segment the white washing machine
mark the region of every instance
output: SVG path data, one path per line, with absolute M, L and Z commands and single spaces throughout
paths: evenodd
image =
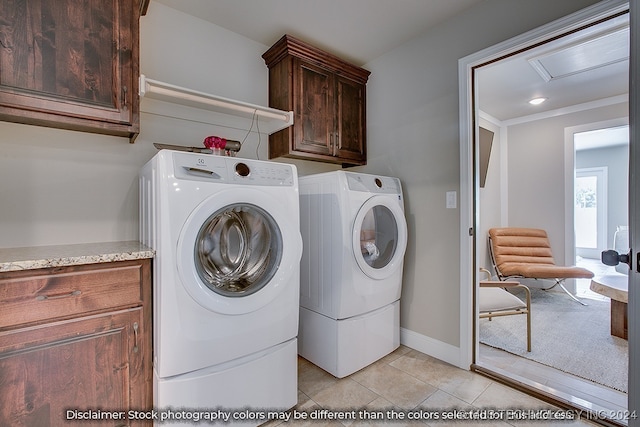
M 142 168 L 140 175 L 141 217 L 141 241 L 156 251 L 153 268 L 154 376 L 154 405 L 157 409 L 180 408 L 196 411 L 219 409 L 233 411 L 239 417 L 254 417 L 245 408 L 289 409 L 297 403 L 297 339 L 299 311 L 299 264 L 302 248 L 299 226 L 299 199 L 297 174 L 294 165 L 166 150 L 162 150 Z M 256 425 L 264 420 L 230 420 Z
M 399 317 L 403 264 L 407 241 L 407 232 L 402 191 L 400 181 L 396 178 L 340 171 L 300 177 L 300 198 L 301 230 L 304 246 L 301 264 L 299 354 L 337 377 L 344 377 L 366 366 L 399 347 Z

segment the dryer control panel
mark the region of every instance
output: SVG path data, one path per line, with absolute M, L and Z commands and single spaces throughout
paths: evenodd
M 358 191 L 383 194 L 401 194 L 401 189 L 400 182 L 398 178 L 382 176 L 371 175 L 359 173 L 353 173 L 345 172 L 349 189 L 353 191 Z
M 174 173 L 176 178 L 181 179 L 233 184 L 261 185 L 266 186 L 295 186 L 295 166 L 286 164 L 247 159 L 192 153 L 173 152 Z

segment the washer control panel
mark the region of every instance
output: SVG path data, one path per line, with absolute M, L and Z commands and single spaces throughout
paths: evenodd
M 273 186 L 292 186 L 296 183 L 294 178 L 296 173 L 295 166 L 286 164 L 255 160 L 194 153 L 173 152 L 174 173 L 176 178 L 181 179 L 222 183 Z

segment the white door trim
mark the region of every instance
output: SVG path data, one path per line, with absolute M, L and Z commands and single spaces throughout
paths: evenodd
M 637 76 L 640 71 L 640 59 L 637 54 L 640 44 L 640 32 L 637 27 L 640 22 L 640 6 L 636 0 L 630 4 L 630 49 L 631 53 L 630 60 L 630 119 L 630 165 L 629 218 L 632 267 L 629 272 L 629 280 L 628 287 L 629 291 L 628 318 L 629 352 L 632 356 L 629 360 L 628 408 L 636 412 L 640 406 L 640 366 L 638 366 L 640 349 L 640 335 L 637 330 L 640 323 L 640 269 L 638 265 L 640 240 L 640 198 L 633 189 L 637 189 L 640 178 L 638 167 L 640 167 L 640 109 L 640 90 Z M 629 420 L 629 427 L 635 427 L 640 426 L 640 420 L 634 412 L 635 417 Z
M 614 0 L 599 3 L 508 40 L 460 59 L 458 64 L 459 78 L 460 155 L 460 327 L 460 349 L 459 366 L 467 370 L 473 362 L 473 355 L 477 346 L 477 331 L 475 338 L 473 325 L 477 312 L 473 299 L 474 292 L 471 285 L 477 286 L 475 279 L 475 240 L 468 231 L 477 228 L 474 195 L 478 192 L 476 175 L 478 169 L 473 138 L 477 131 L 474 127 L 479 121 L 478 113 L 473 104 L 475 97 L 472 92 L 473 88 L 474 68 L 514 53 L 599 20 L 628 9 L 628 1 Z

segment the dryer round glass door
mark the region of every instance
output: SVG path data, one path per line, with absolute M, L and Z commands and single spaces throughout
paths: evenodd
M 402 264 L 407 242 L 407 228 L 404 213 L 399 205 L 392 198 L 381 196 L 374 196 L 366 201 L 359 210 L 355 218 L 353 230 L 353 248 L 356 261 L 360 268 L 365 274 L 374 279 L 385 279 L 395 272 Z
M 183 285 L 191 297 L 206 309 L 226 314 L 241 314 L 251 312 L 265 306 L 288 286 L 299 285 L 291 279 L 300 260 L 302 247 L 296 211 L 287 207 L 287 203 L 271 194 L 251 188 L 244 188 L 220 191 L 202 202 L 189 216 L 182 229 L 178 242 L 178 272 Z

